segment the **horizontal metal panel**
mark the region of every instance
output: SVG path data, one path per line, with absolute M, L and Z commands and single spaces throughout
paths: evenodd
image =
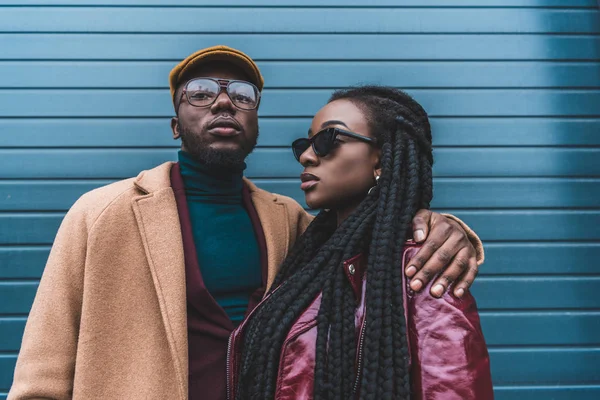
M 493 310 L 509 310 L 528 309 L 532 310 L 559 309 L 600 309 L 600 297 L 596 295 L 598 286 L 600 282 L 600 276 L 593 277 L 513 277 L 509 278 L 487 277 L 479 277 L 473 286 L 472 291 L 480 311 Z M 32 304 L 37 289 L 38 283 L 34 282 L 5 281 L 0 283 L 0 314 L 17 315 L 24 315 L 28 313 Z M 504 327 L 505 331 L 511 327 Z
M 590 348 L 572 349 L 568 348 L 546 349 L 533 349 L 525 348 L 512 350 L 496 349 L 490 351 L 490 355 L 493 381 L 497 385 L 537 384 L 552 385 L 564 385 L 581 383 L 598 384 L 598 371 L 597 367 L 600 363 L 600 348 Z
M 447 35 L 425 34 L 314 34 L 308 35 L 278 34 L 100 34 L 13 34 L 0 35 L 1 60 L 181 60 L 198 49 L 224 43 L 245 52 L 257 60 L 484 60 L 599 60 L 600 48 L 597 44 L 597 36 L 559 35 L 482 34 L 478 35 L 460 34 Z
M 0 131 L 6 134 L 0 135 L 0 147 L 40 148 L 83 147 L 180 147 L 180 141 L 173 141 L 170 126 L 170 118 L 129 118 L 125 119 L 97 118 L 22 118 L 0 119 Z M 555 146 L 600 145 L 600 119 L 558 118 L 437 118 L 430 118 L 435 146 Z M 259 145 L 264 147 L 289 146 L 293 140 L 306 135 L 312 118 L 270 118 L 264 117 L 259 121 L 260 129 Z
M 70 5 L 85 6 L 96 5 L 140 6 L 147 7 L 151 6 L 170 7 L 214 7 L 237 6 L 275 7 L 282 8 L 302 6 L 303 7 L 339 7 L 343 8 L 350 7 L 394 7 L 398 8 L 411 7 L 480 7 L 484 8 L 491 7 L 515 7 L 534 8 L 538 7 L 549 8 L 575 8 L 579 7 L 592 8 L 596 6 L 595 0 L 487 0 L 483 3 L 479 0 L 404 0 L 400 2 L 394 0 L 288 0 L 284 3 L 279 0 L 204 0 L 200 3 L 196 0 L 71 0 L 1 0 L 0 4 L 13 6 L 52 5 Z
M 504 241 L 511 240 L 515 241 L 544 240 L 548 241 L 569 240 L 600 240 L 600 211 L 557 211 L 553 210 L 543 211 L 533 210 L 511 211 L 457 211 L 453 213 L 467 223 L 480 237 L 484 241 Z
M 435 177 L 466 177 L 585 176 L 592 177 L 600 174 L 600 165 L 597 161 L 600 154 L 600 148 L 440 148 L 435 150 L 433 172 Z M 0 149 L 0 159 L 2 163 L 0 170 L 0 179 L 45 178 L 127 178 L 138 175 L 140 171 L 152 168 L 163 162 L 177 159 L 176 149 L 22 149 L 4 150 Z M 244 174 L 250 178 L 298 178 L 302 170 L 302 166 L 294 160 L 291 151 L 286 148 L 262 148 L 254 151 L 248 158 L 248 167 Z
M 257 63 L 265 80 L 265 88 L 335 88 L 355 85 L 359 83 L 375 83 L 404 88 L 419 87 L 423 88 L 458 87 L 499 87 L 508 88 L 537 87 L 541 88 L 566 87 L 577 87 L 588 88 L 600 86 L 600 62 L 560 62 L 514 61 L 481 62 L 475 61 L 329 61 L 265 61 Z M 76 61 L 72 62 L 58 61 L 2 61 L 0 65 L 0 88 L 168 88 L 168 74 L 176 63 L 169 61 Z
M 484 241 L 543 241 L 600 240 L 600 211 L 540 211 L 536 210 L 524 211 L 511 211 L 457 211 L 453 213 L 465 221 L 479 236 Z M 0 215 L 0 244 L 49 244 L 53 242 L 57 230 L 64 215 L 63 213 L 8 213 Z
M 519 116 L 523 117 L 540 116 L 600 116 L 600 90 L 511 89 L 409 89 L 408 93 L 414 96 L 431 116 Z M 28 89 L 0 89 L 0 104 L 4 105 L 0 110 L 0 117 L 157 117 L 164 116 L 169 117 L 174 115 L 172 102 L 168 89 L 129 90 L 119 90 L 97 89 L 93 90 L 73 89 L 68 90 L 50 89 L 39 91 Z M 328 89 L 289 90 L 283 89 L 268 89 L 263 92 L 259 116 L 311 117 L 326 103 L 332 92 Z
M 597 333 L 600 328 L 600 315 L 595 312 L 558 313 L 533 312 L 511 313 L 507 312 L 489 313 L 483 312 L 480 317 L 486 341 L 488 346 L 556 345 L 593 345 L 598 343 Z M 0 317 L 0 352 L 15 352 L 19 350 L 26 320 L 26 317 Z
M 581 274 L 600 274 L 600 263 L 589 262 L 589 260 L 600 259 L 600 244 L 596 243 L 485 243 L 486 262 L 480 269 L 480 276 L 509 275 L 507 276 L 554 274 L 574 275 Z M 39 246 L 14 246 L 0 247 L 0 279 L 22 279 L 39 278 L 43 271 L 50 248 L 48 244 Z
M 600 207 L 600 179 L 542 178 L 435 178 L 434 183 L 434 195 L 433 208 L 471 208 L 475 209 L 490 208 L 583 208 Z M 0 182 L 0 211 L 66 211 L 84 193 L 112 182 L 108 180 L 81 181 L 77 180 L 9 180 Z M 300 179 L 258 179 L 253 182 L 265 190 L 291 197 L 305 207 L 304 194 L 300 189 Z
M 573 311 L 539 312 L 527 311 L 525 312 L 484 312 L 480 313 L 481 322 L 485 337 L 488 346 L 545 346 L 568 345 L 572 346 L 591 345 L 598 345 L 598 332 L 600 328 L 600 313 L 596 311 Z
M 533 274 L 537 275 L 550 274 L 563 274 L 567 275 L 586 274 L 600 274 L 600 263 L 593 260 L 600 260 L 600 242 L 588 243 L 532 243 L 522 242 L 520 243 L 484 243 L 486 261 L 480 270 L 482 275 L 508 275 Z M 542 231 L 545 227 L 537 227 Z
M 6 246 L 0 247 L 0 279 L 25 279 L 40 278 L 46 264 L 50 250 L 50 245 L 45 246 L 14 246 L 8 247 Z
M 24 329 L 26 321 L 26 317 L 0 317 L 0 352 L 18 352 L 20 348 Z
M 350 8 L 257 8 L 250 5 L 242 8 L 170 8 L 50 7 L 25 8 L 21 7 L 4 7 L 0 15 L 0 32 L 91 32 L 180 33 L 216 33 L 225 31 L 231 33 L 423 33 L 591 33 L 600 31 L 600 20 L 597 10 L 541 10 L 520 8 L 472 9 L 432 8 L 424 9 L 402 8 L 375 9 L 371 8 L 354 9 Z
M 522 385 L 508 386 L 502 386 L 496 385 L 494 389 L 495 400 L 546 400 L 550 399 L 555 400 L 597 400 L 600 396 L 600 385 L 595 384 L 589 385 L 575 385 L 569 386 L 558 383 L 552 383 L 546 386 L 526 386 Z
M 486 260 L 480 271 L 479 276 L 493 276 L 502 275 L 506 277 L 525 275 L 531 275 L 540 276 L 545 274 L 574 276 L 578 275 L 600 274 L 600 264 L 589 260 L 600 260 L 600 243 L 484 243 Z M 40 278 L 47 260 L 51 245 L 24 246 L 15 245 L 0 247 L 0 279 L 31 279 Z

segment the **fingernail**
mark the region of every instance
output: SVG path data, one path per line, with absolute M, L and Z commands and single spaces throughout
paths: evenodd
M 434 286 L 432 290 L 432 294 L 437 297 L 439 297 L 443 294 L 444 290 L 444 286 L 440 284 L 438 284 Z
M 421 229 L 414 231 L 415 241 L 419 242 L 425 239 L 425 236 L 423 230 L 419 230 Z
M 417 271 L 416 267 L 412 266 L 409 266 L 406 270 L 406 274 L 408 277 L 412 277 Z
M 415 291 L 419 291 L 422 287 L 423 284 L 422 283 L 420 280 L 416 279 L 417 280 L 413 280 L 410 285 L 411 289 Z
M 459 288 L 456 292 L 457 293 L 455 293 L 458 298 L 461 298 L 464 294 L 464 290 L 463 288 Z

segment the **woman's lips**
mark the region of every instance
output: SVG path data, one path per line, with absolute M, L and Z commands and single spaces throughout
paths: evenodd
M 300 176 L 300 178 L 302 182 L 300 186 L 301 190 L 305 191 L 310 189 L 316 185 L 318 183 L 319 179 L 318 177 L 312 174 L 304 172 Z
M 300 186 L 301 190 L 306 191 L 318 184 L 318 181 L 316 180 L 312 180 L 310 181 L 302 182 Z

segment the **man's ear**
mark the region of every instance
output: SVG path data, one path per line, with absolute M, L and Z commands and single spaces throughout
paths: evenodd
M 179 130 L 179 128 L 178 117 L 172 117 L 171 122 L 171 126 L 173 134 L 173 139 L 176 140 L 180 138 L 181 136 Z

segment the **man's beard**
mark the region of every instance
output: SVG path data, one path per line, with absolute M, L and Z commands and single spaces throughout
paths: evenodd
M 180 120 L 180 136 L 185 150 L 197 161 L 209 166 L 213 167 L 231 169 L 243 169 L 245 166 L 244 162 L 246 158 L 253 150 L 257 144 L 258 132 L 258 126 L 255 127 L 256 131 L 256 135 L 249 135 L 253 140 L 243 143 L 238 147 L 234 149 L 217 149 L 211 148 L 211 142 L 205 139 L 204 135 L 195 135 L 192 130 L 183 125 Z

